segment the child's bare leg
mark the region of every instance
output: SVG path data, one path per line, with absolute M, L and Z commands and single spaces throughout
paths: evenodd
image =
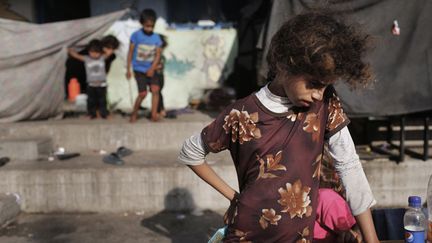
M 152 121 L 156 121 L 159 120 L 158 113 L 158 108 L 160 87 L 157 85 L 152 84 L 151 86 L 152 98 L 151 115 L 151 119 Z
M 136 122 L 139 108 L 140 108 L 142 102 L 145 98 L 147 94 L 147 91 L 146 91 L 139 93 L 135 101 L 132 113 L 130 118 L 130 122 L 132 123 Z

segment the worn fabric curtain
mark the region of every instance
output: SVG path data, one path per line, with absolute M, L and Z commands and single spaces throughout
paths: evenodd
M 66 47 L 73 45 L 86 45 L 91 39 L 100 37 L 111 25 L 115 21 L 121 17 L 127 10 L 117 12 L 96 17 L 77 20 L 43 24 L 33 24 L 3 19 L 0 19 L 0 44 L 1 48 L 0 55 L 0 122 L 10 122 L 51 118 L 61 114 L 64 97 L 64 85 L 65 63 L 67 55 Z
M 393 0 L 345 0 L 343 1 L 325 1 L 327 9 L 347 18 L 348 20 L 357 22 L 364 30 L 372 35 L 374 40 L 374 48 L 368 57 L 376 74 L 376 82 L 365 90 L 353 91 L 341 81 L 336 87 L 338 93 L 341 97 L 346 112 L 353 117 L 382 116 L 407 114 L 416 112 L 432 110 L 432 33 L 431 29 L 432 19 L 432 0 L 413 0 L 409 1 Z M 283 22 L 298 14 L 318 6 L 319 1 L 303 0 L 274 0 L 271 14 L 267 26 L 261 35 L 261 42 L 257 45 L 264 48 L 264 59 L 271 38 Z M 398 22 L 400 29 L 400 35 L 393 35 L 391 31 L 394 19 Z M 260 72 L 264 77 L 267 72 L 265 58 Z

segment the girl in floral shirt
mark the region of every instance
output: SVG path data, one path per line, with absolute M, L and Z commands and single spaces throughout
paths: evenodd
M 335 166 L 345 187 L 348 202 L 366 242 L 378 242 L 369 207 L 374 205 L 375 201 L 355 150 L 350 134 L 346 127 L 349 121 L 332 86 L 337 80 L 342 79 L 353 87 L 366 84 L 372 79 L 369 67 L 362 59 L 365 53 L 368 36 L 326 14 L 318 13 L 307 13 L 293 18 L 284 24 L 272 38 L 267 58 L 270 70 L 268 76 L 270 82 L 258 92 L 240 100 L 229 106 L 209 125 L 198 134 L 185 141 L 178 160 L 187 165 L 200 177 L 232 202 L 224 218 L 227 226 L 224 242 L 312 242 L 321 166 L 323 156 L 324 144 L 328 143 L 330 154 L 335 159 Z M 236 192 L 219 177 L 205 161 L 205 155 L 209 152 L 219 152 L 225 149 L 229 150 L 236 169 L 240 191 Z

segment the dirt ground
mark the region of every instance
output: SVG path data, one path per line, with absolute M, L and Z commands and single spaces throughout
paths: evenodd
M 165 212 L 165 211 L 152 215 L 136 215 L 141 213 L 123 214 L 21 214 L 15 222 L 6 227 L 0 229 L 0 243 L 6 243 L 103 243 L 144 243 L 156 242 L 159 243 L 200 243 L 207 242 L 210 237 L 218 228 L 222 226 L 222 214 L 207 210 L 200 215 Z

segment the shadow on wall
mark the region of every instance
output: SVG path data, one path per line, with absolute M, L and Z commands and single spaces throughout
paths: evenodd
M 217 229 L 223 227 L 223 217 L 218 213 L 208 210 L 202 210 L 197 207 L 189 190 L 182 188 L 174 188 L 166 195 L 164 204 L 165 209 L 152 217 L 141 220 L 141 225 L 159 234 L 171 239 L 173 243 L 181 243 L 185 242 L 192 243 L 198 243 L 207 242 Z

